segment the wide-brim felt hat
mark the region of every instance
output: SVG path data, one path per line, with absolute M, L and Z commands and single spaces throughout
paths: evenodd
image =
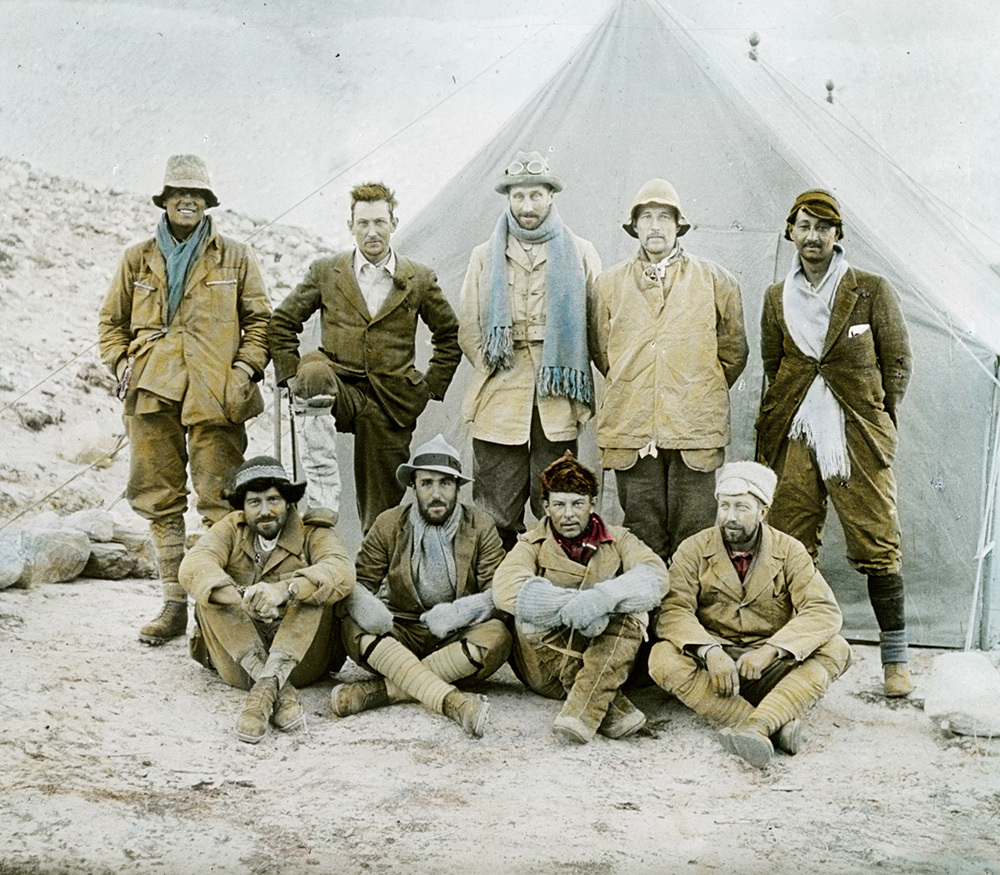
M 289 504 L 296 504 L 304 496 L 307 486 L 305 482 L 293 483 L 278 460 L 269 456 L 258 456 L 245 461 L 236 471 L 232 488 L 223 494 L 227 501 L 237 510 L 242 510 L 247 491 L 275 486 Z
M 673 208 L 677 215 L 677 237 L 683 236 L 690 230 L 691 224 L 685 217 L 682 210 L 678 193 L 670 182 L 661 178 L 654 178 L 643 185 L 637 194 L 629 210 L 628 219 L 622 226 L 627 233 L 634 238 L 639 238 L 634 226 L 635 215 L 638 209 L 652 203 L 662 204 Z
M 428 470 L 446 474 L 455 477 L 460 485 L 472 482 L 472 478 L 465 476 L 462 472 L 458 451 L 447 442 L 442 435 L 438 434 L 429 441 L 416 448 L 409 462 L 399 465 L 396 472 L 396 479 L 403 487 L 410 486 L 415 470 Z
M 203 192 L 206 203 L 206 209 L 219 206 L 219 201 L 212 189 L 206 164 L 199 156 L 188 154 L 181 154 L 168 157 L 161 193 L 152 195 L 152 202 L 159 208 L 164 209 L 164 200 L 172 189 L 189 189 Z
M 506 168 L 503 175 L 495 182 L 495 189 L 498 193 L 506 194 L 511 187 L 519 185 L 547 185 L 555 192 L 561 192 L 564 187 L 563 181 L 550 173 L 547 159 L 538 151 L 518 151 Z

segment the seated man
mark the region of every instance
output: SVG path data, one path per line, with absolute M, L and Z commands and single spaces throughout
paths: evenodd
M 377 618 L 366 624 L 363 606 L 342 621 L 345 649 L 356 663 L 380 675 L 377 679 L 338 685 L 331 693 L 331 709 L 336 716 L 343 717 L 372 708 L 416 700 L 435 713 L 444 713 L 474 737 L 482 736 L 489 708 L 485 697 L 466 693 L 457 688 L 477 684 L 495 673 L 509 655 L 511 638 L 502 620 L 497 619 L 490 592 L 494 572 L 504 553 L 491 516 L 458 500 L 459 486 L 471 480 L 462 474 L 457 452 L 439 435 L 416 450 L 410 463 L 399 466 L 395 474 L 402 487 L 413 486 L 416 501 L 381 512 L 363 541 L 356 562 L 358 590 L 379 591 L 389 608 L 382 607 L 388 622 L 381 630 Z
M 195 600 L 195 627 L 191 640 L 191 655 L 207 667 L 214 668 L 229 685 L 251 690 L 235 727 L 240 740 L 254 744 L 264 737 L 269 719 L 279 730 L 288 731 L 304 724 L 304 712 L 295 688 L 308 685 L 341 666 L 344 656 L 333 606 L 352 591 L 355 571 L 329 521 L 300 517 L 295 505 L 302 496 L 306 485 L 291 483 L 278 460 L 260 455 L 239 466 L 228 500 L 235 510 L 214 525 L 185 557 L 180 568 L 179 581 Z
M 493 594 L 496 606 L 515 616 L 516 639 L 512 662 L 516 675 L 532 690 L 551 699 L 567 699 L 552 728 L 563 739 L 586 744 L 599 731 L 607 737 L 622 738 L 637 732 L 645 723 L 645 715 L 619 690 L 629 674 L 648 623 L 647 612 L 658 606 L 667 588 L 667 573 L 661 558 L 624 527 L 608 527 L 592 508 L 597 492 L 597 477 L 568 453 L 541 472 L 540 490 L 547 517 L 520 538 L 496 572 Z
M 763 523 L 775 491 L 776 476 L 768 467 L 752 462 L 732 462 L 719 469 L 715 491 L 718 503 L 717 524 L 684 540 L 674 555 L 670 571 L 671 587 L 657 622 L 656 635 L 662 639 L 652 647 L 649 672 L 658 685 L 703 716 L 722 726 L 723 746 L 762 769 L 774 754 L 774 743 L 791 755 L 797 753 L 803 743 L 799 718 L 850 664 L 850 645 L 838 634 L 843 618 L 832 591 L 799 541 Z

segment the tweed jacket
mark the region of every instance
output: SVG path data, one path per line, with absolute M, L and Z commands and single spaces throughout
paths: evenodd
M 316 260 L 310 266 L 303 281 L 280 303 L 271 319 L 268 336 L 279 384 L 295 375 L 300 359 L 297 336 L 311 313 L 321 311 L 321 350 L 329 357 L 339 377 L 349 380 L 367 380 L 384 411 L 402 428 L 416 421 L 431 397 L 442 400 L 462 357 L 458 341 L 458 321 L 432 270 L 397 254 L 393 289 L 377 314 L 370 314 L 354 274 L 352 250 Z M 415 341 L 418 317 L 431 331 L 432 352 L 426 375 L 415 368 Z
M 277 539 L 275 548 L 265 561 L 259 561 L 255 543 L 242 511 L 234 511 L 215 524 L 184 557 L 179 572 L 179 581 L 199 605 L 206 605 L 213 590 L 234 582 L 242 588 L 261 581 L 270 582 L 299 580 L 299 602 L 321 606 L 335 603 L 350 593 L 355 581 L 354 568 L 333 528 L 323 523 L 304 522 L 296 508 L 289 506 L 287 519 Z
M 663 594 L 667 592 L 667 572 L 663 561 L 637 537 L 624 527 L 608 527 L 612 541 L 600 543 L 586 566 L 573 561 L 555 540 L 548 517 L 519 537 L 514 547 L 501 564 L 494 577 L 493 596 L 496 607 L 514 615 L 518 594 L 526 579 L 540 575 L 556 586 L 574 589 L 589 589 L 599 582 L 610 579 L 641 565 L 648 565 L 661 582 Z
M 843 616 L 833 593 L 800 541 L 763 523 L 760 544 L 745 579 L 741 582 L 725 547 L 719 526 L 709 528 L 682 541 L 672 560 L 670 570 L 670 590 L 661 607 L 655 630 L 656 636 L 669 641 L 681 650 L 714 643 L 756 647 L 767 642 L 789 652 L 800 662 L 840 631 Z
M 412 502 L 385 511 L 379 515 L 363 541 L 356 559 L 357 582 L 379 595 L 396 617 L 415 621 L 427 608 L 420 601 L 412 575 L 413 528 L 408 519 Z M 500 539 L 491 517 L 473 506 L 459 503 L 461 518 L 454 542 L 457 577 L 456 599 L 491 589 L 494 572 L 504 555 Z
M 215 232 L 214 223 L 191 267 L 180 305 L 169 325 L 166 320 L 168 286 L 165 262 L 154 237 L 126 250 L 108 291 L 99 315 L 99 347 L 102 360 L 117 377 L 120 361 L 127 357 L 133 366 L 125 399 L 125 414 L 134 414 L 138 389 L 181 404 L 181 422 L 185 425 L 224 425 L 243 422 L 264 409 L 257 383 L 246 380 L 243 372 L 232 367 L 237 360 L 249 366 L 259 380 L 268 362 L 267 329 L 271 308 L 257 263 L 250 247 Z
M 482 296 L 490 291 L 483 286 L 490 256 L 490 240 L 478 246 L 472 252 L 461 293 L 459 342 L 475 371 L 463 405 L 463 415 L 473 438 L 505 445 L 526 444 L 529 440 L 533 406 L 537 405 L 540 421 L 546 437 L 553 442 L 575 440 L 584 424 L 593 417 L 593 406 L 560 396 L 536 396 L 536 388 L 546 330 L 546 274 L 548 262 L 548 244 L 538 244 L 533 263 L 515 237 L 508 235 L 506 252 L 507 288 L 511 310 L 514 345 L 514 366 L 506 370 L 488 370 L 483 361 L 484 328 L 481 322 Z M 593 347 L 595 307 L 594 283 L 601 269 L 600 258 L 592 243 L 569 232 L 582 257 L 586 284 L 580 291 L 580 303 L 587 311 L 588 348 Z
M 616 467 L 617 450 L 636 450 L 653 441 L 664 449 L 702 450 L 726 447 L 730 436 L 729 389 L 744 370 L 748 355 L 740 289 L 733 275 L 713 262 L 684 252 L 667 270 L 662 294 L 659 281 L 645 276 L 646 263 L 638 254 L 598 276 L 597 366 L 607 378 L 598 412 L 597 439 L 607 467 Z
M 884 277 L 849 267 L 835 292 L 830 323 L 822 355 L 818 362 L 799 351 L 790 333 L 783 312 L 783 283 L 777 283 L 766 290 L 761 323 L 761 350 L 767 387 L 762 399 L 756 425 L 758 461 L 773 466 L 791 427 L 792 420 L 816 374 L 821 374 L 845 412 L 849 441 L 853 432 L 859 433 L 886 467 L 892 464 L 897 446 L 896 416 L 911 374 L 911 357 L 907 329 L 895 291 Z

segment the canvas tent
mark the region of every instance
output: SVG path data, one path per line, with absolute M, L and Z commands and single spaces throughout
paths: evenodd
M 980 252 L 941 221 L 939 207 L 886 158 L 842 122 L 835 109 L 805 97 L 762 64 L 701 43 L 685 22 L 656 0 L 622 0 L 563 67 L 395 238 L 398 249 L 433 266 L 455 306 L 471 248 L 488 238 L 504 200 L 493 191 L 493 181 L 518 148 L 544 150 L 567 187 L 555 200 L 566 224 L 596 245 L 607 267 L 632 254 L 635 244 L 620 228 L 632 196 L 647 178 L 663 175 L 675 183 L 694 228 L 682 241 L 689 250 L 716 260 L 738 276 L 743 292 L 752 361 L 732 392 L 733 430 L 730 458 L 753 456 L 753 425 L 762 383 L 758 327 L 764 288 L 786 273 L 793 249 L 781 238 L 786 211 L 797 192 L 819 186 L 834 190 L 844 206 L 847 256 L 853 264 L 887 275 L 900 294 L 915 353 L 914 379 L 900 414 L 901 446 L 896 468 L 899 485 L 909 626 L 914 643 L 959 647 L 967 641 L 975 591 L 982 582 L 973 643 L 997 636 L 997 592 L 991 548 L 996 476 L 997 355 L 1000 350 L 1000 318 L 995 307 L 1000 281 Z M 835 514 L 830 513 L 821 565 L 845 609 L 846 635 L 872 641 L 877 635 L 862 576 L 847 566 Z M 419 423 L 418 438 L 441 430 L 464 446 L 465 432 L 459 410 L 470 370 L 464 361 L 445 405 L 432 405 Z

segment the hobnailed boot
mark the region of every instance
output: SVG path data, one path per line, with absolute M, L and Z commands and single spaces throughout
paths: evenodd
M 272 723 L 279 731 L 288 732 L 298 729 L 305 724 L 305 712 L 298 695 L 296 688 L 290 683 L 286 682 L 281 688 L 278 693 L 271 717 Z
M 159 614 L 140 629 L 139 640 L 143 643 L 154 646 L 161 645 L 174 638 L 184 635 L 187 625 L 187 593 L 178 581 L 178 570 L 184 554 L 185 525 L 183 515 L 175 514 L 160 520 L 150 520 L 150 529 L 159 569 L 165 602 Z
M 278 683 L 276 677 L 268 676 L 256 682 L 250 691 L 236 724 L 236 735 L 242 741 L 253 744 L 258 743 L 264 736 L 278 696 Z
M 613 700 L 598 730 L 604 736 L 615 739 L 628 737 L 639 731 L 646 723 L 646 716 L 620 691 Z
M 883 665 L 884 679 L 884 689 L 886 697 L 904 697 L 912 693 L 915 688 L 910 675 L 907 663 L 887 663 Z
M 487 722 L 490 706 L 485 696 L 466 693 L 458 690 L 454 690 L 446 695 L 443 704 L 443 713 L 463 728 L 467 734 L 473 737 L 482 737 Z
M 334 715 L 341 718 L 375 708 L 384 707 L 392 703 L 384 679 L 379 678 L 351 683 L 343 683 L 336 686 L 332 689 L 330 699 L 331 710 Z

